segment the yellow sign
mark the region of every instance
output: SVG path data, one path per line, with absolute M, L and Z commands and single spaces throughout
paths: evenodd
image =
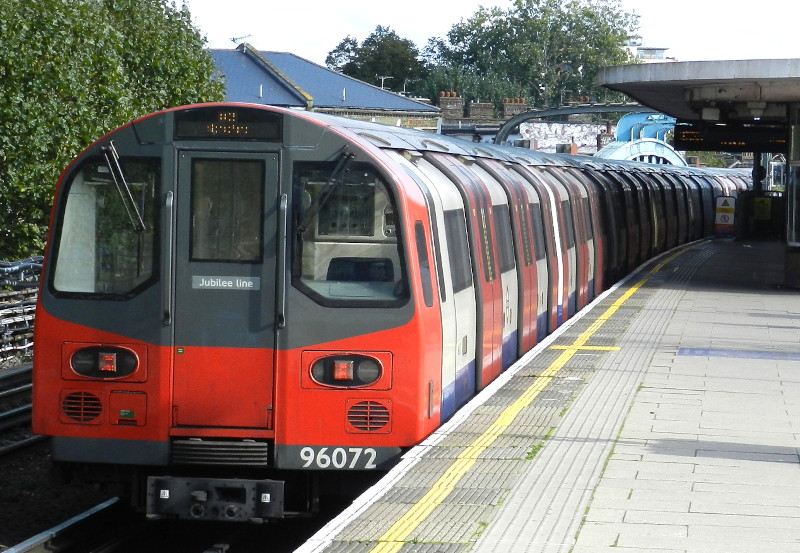
M 771 220 L 771 198 L 756 198 L 754 205 L 754 216 L 755 220 Z

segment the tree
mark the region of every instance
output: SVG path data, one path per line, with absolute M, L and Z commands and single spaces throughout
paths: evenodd
M 0 100 L 0 260 L 42 253 L 53 188 L 60 172 L 78 152 L 108 131 L 138 116 L 167 107 L 201 101 L 221 100 L 225 86 L 216 76 L 213 61 L 203 48 L 204 39 L 192 24 L 188 10 L 165 0 L 0 0 L 3 16 L 0 20 L 0 80 L 4 84 Z
M 379 26 L 359 46 L 357 40 L 349 36 L 342 40 L 336 48 L 329 53 L 326 59 L 326 65 L 330 68 L 362 81 L 396 91 L 404 91 L 412 83 L 419 81 L 424 73 L 424 64 L 419 59 L 420 53 L 412 41 L 400 37 L 388 27 Z
M 357 69 L 354 61 L 358 53 L 359 44 L 357 40 L 349 35 L 339 43 L 335 49 L 328 53 L 325 62 L 328 67 L 342 73 L 349 74 Z
M 504 83 L 506 88 L 525 92 L 505 96 L 522 96 L 532 99 L 529 103 L 542 106 L 553 105 L 569 97 L 603 95 L 596 83 L 597 74 L 601 67 L 628 62 L 630 58 L 623 45 L 638 26 L 637 16 L 623 12 L 617 0 L 516 0 L 508 10 L 497 8 L 481 8 L 467 20 L 453 26 L 447 36 L 447 41 L 430 41 L 425 59 L 444 65 L 452 75 L 476 74 L 490 76 L 492 80 Z

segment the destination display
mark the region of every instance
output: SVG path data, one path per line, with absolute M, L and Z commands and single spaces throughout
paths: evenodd
M 276 141 L 281 140 L 281 115 L 269 111 L 249 108 L 234 108 L 204 107 L 175 113 L 174 138 L 180 140 L 204 139 L 223 140 L 253 140 Z
M 781 125 L 712 125 L 692 123 L 679 121 L 674 128 L 674 148 L 683 151 L 753 152 L 774 153 L 788 153 L 788 136 L 786 127 Z

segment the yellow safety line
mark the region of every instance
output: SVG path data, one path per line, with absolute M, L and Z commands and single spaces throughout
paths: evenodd
M 455 488 L 458 483 L 475 463 L 480 455 L 487 449 L 513 421 L 519 413 L 537 397 L 578 350 L 618 350 L 619 348 L 585 345 L 592 335 L 635 293 L 657 272 L 665 265 L 689 249 L 688 248 L 667 258 L 658 264 L 644 277 L 622 295 L 569 346 L 552 346 L 552 349 L 560 349 L 564 350 L 552 364 L 535 378 L 533 384 L 515 401 L 503 410 L 495 421 L 474 441 L 460 454 L 440 478 L 434 483 L 426 494 L 421 498 L 378 539 L 376 545 L 369 553 L 393 553 L 400 550 L 408 537 L 443 501 Z
M 550 347 L 550 349 L 561 350 L 591 351 L 617 351 L 621 349 L 619 347 L 611 346 L 586 346 L 576 347 L 571 345 L 567 346 L 561 345 L 555 345 Z

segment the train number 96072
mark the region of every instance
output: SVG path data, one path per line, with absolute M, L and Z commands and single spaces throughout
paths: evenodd
M 351 447 L 313 447 L 308 446 L 300 448 L 300 457 L 304 468 L 327 469 L 376 469 L 377 451 L 373 448 Z
M 302 470 L 387 470 L 397 462 L 402 454 L 402 449 L 395 447 L 383 447 L 379 446 L 369 447 L 342 445 L 332 445 L 328 446 L 318 445 L 286 445 L 276 444 L 275 449 L 276 468 Z

